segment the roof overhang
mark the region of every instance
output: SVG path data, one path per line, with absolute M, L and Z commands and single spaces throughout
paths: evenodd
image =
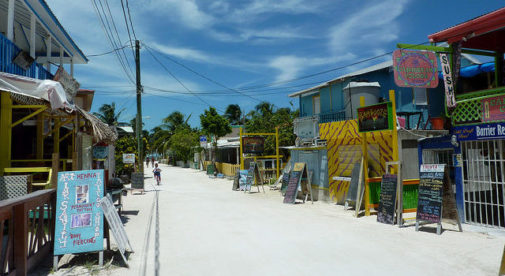
M 37 18 L 40 23 L 49 33 L 53 39 L 57 41 L 57 43 L 61 45 L 69 57 L 63 60 L 64 63 L 70 63 L 70 57 L 74 64 L 84 64 L 89 61 L 60 23 L 47 4 L 44 0 L 21 0 L 25 5 Z M 59 53 L 52 53 L 52 57 L 58 64 L 60 60 Z
M 430 35 L 428 37 L 431 43 L 443 42 L 447 42 L 450 44 L 457 42 L 461 42 L 463 48 L 479 49 L 484 50 L 505 52 L 505 8 L 500 9 L 449 28 Z

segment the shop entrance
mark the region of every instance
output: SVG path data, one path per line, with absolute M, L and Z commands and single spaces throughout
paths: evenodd
M 505 228 L 505 208 L 504 204 L 505 198 L 504 190 L 505 180 L 505 140 L 484 140 L 480 141 L 466 141 L 461 143 L 463 156 L 463 178 L 464 206 L 465 218 L 467 223 L 493 227 Z

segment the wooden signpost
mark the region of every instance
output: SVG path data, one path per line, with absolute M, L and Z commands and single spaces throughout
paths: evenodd
M 133 190 L 137 190 L 135 189 L 141 190 L 142 195 L 144 192 L 144 173 L 142 172 L 132 172 L 131 175 L 131 191 L 133 194 Z
M 301 192 L 303 197 L 303 203 L 307 200 L 310 194 L 310 199 L 313 204 L 312 190 L 311 183 L 311 176 L 308 171 L 306 163 L 295 163 L 289 177 L 289 180 L 284 197 L 284 203 L 295 204 L 299 192 Z
M 232 190 L 235 191 L 239 190 L 240 173 L 240 170 L 238 170 L 237 169 L 236 174 L 234 177 L 233 186 L 232 185 Z
M 355 163 L 351 173 L 351 177 L 349 186 L 345 202 L 344 208 L 347 210 L 350 204 L 351 205 L 357 206 L 357 198 L 359 186 L 359 182 L 362 169 L 362 168 L 360 163 Z
M 420 180 L 418 196 L 418 202 L 416 220 L 416 231 L 419 231 L 419 227 L 421 222 L 437 224 L 437 234 L 440 235 L 442 230 L 442 217 L 456 220 L 460 233 L 462 229 L 455 202 L 454 196 L 448 174 L 446 164 L 423 164 L 420 168 Z
M 254 162 L 251 162 L 248 171 L 246 183 L 244 191 L 251 191 L 252 185 L 256 185 L 259 193 L 260 191 L 259 185 L 261 185 L 264 193 L 265 193 L 264 185 L 262 177 L 259 171 L 258 165 Z
M 361 207 L 365 189 L 364 180 L 363 169 L 364 171 L 363 165 L 364 167 L 364 158 L 362 157 L 360 164 L 360 171 L 358 181 L 356 197 L 355 210 L 355 217 L 358 217 Z

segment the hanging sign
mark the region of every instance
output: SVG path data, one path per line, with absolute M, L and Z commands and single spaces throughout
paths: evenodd
M 392 102 L 386 102 L 373 105 L 357 108 L 358 116 L 358 126 L 359 132 L 365 132 L 387 130 L 392 130 L 394 126 L 393 118 L 392 113 Z
M 442 68 L 442 72 L 444 81 L 445 92 L 446 96 L 446 105 L 448 108 L 452 108 L 456 107 L 456 103 L 455 96 L 454 86 L 451 69 L 448 56 L 444 53 L 440 53 L 439 55 Z
M 207 146 L 207 137 L 204 135 L 202 135 L 199 137 L 200 145 L 202 148 L 206 148 Z
M 406 50 L 400 49 L 394 51 L 393 56 L 394 79 L 396 84 L 401 87 L 432 88 L 436 88 L 438 85 L 438 63 L 434 52 L 424 51 Z
M 243 145 L 243 153 L 245 153 L 260 154 L 264 152 L 264 148 L 265 138 L 260 136 L 252 136 L 248 137 L 242 137 Z
M 123 154 L 123 163 L 126 164 L 134 164 L 135 162 L 135 154 L 131 153 L 133 154 Z
M 53 80 L 56 81 L 60 82 L 66 93 L 67 99 L 70 101 L 72 101 L 77 93 L 79 89 L 80 85 L 76 80 L 75 78 L 74 78 L 64 70 L 63 66 L 59 66 L 57 71 L 54 76 Z
M 486 98 L 481 100 L 482 110 L 482 121 L 485 122 L 497 121 L 501 121 L 505 120 L 505 95 L 501 95 L 501 96 L 492 97 L 490 98 Z
M 58 173 L 56 216 L 55 223 L 54 255 L 59 255 L 103 250 L 103 213 L 100 207 L 99 201 L 103 195 L 104 191 L 104 170 L 86 170 L 82 171 L 67 171 Z

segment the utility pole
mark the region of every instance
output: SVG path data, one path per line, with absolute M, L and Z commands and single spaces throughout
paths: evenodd
M 137 104 L 136 130 L 137 135 L 138 151 L 138 164 L 139 172 L 143 172 L 143 152 L 142 129 L 142 113 L 141 98 L 142 88 L 141 84 L 140 65 L 140 44 L 139 40 L 135 40 L 135 52 L 136 74 L 136 82 Z

